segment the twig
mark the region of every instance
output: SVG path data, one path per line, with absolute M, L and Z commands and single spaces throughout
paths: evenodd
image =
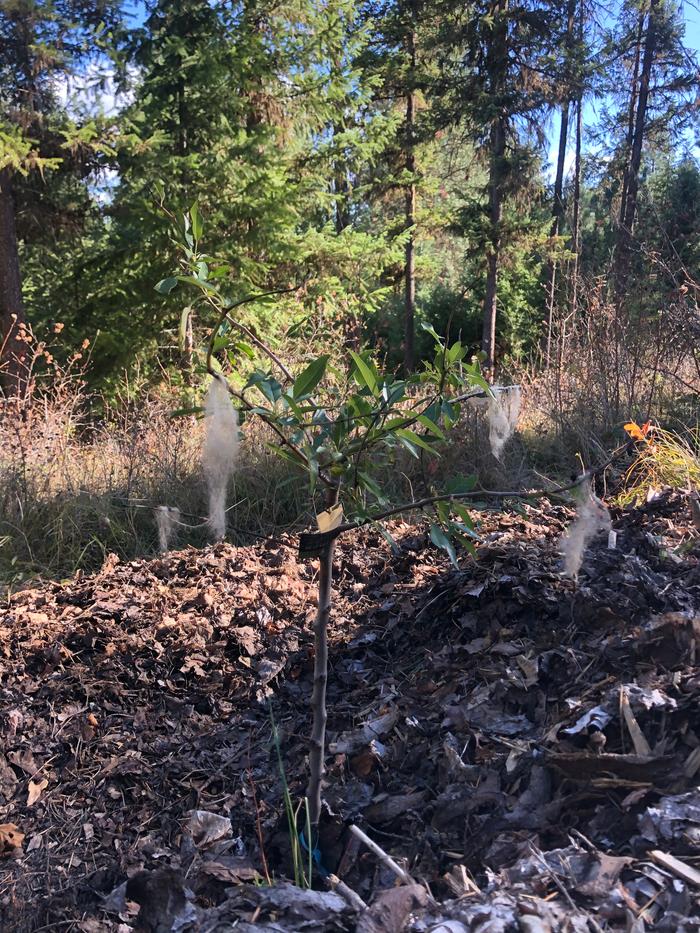
M 367 525 L 404 512 L 421 509 L 438 502 L 459 501 L 463 499 L 486 497 L 493 498 L 531 498 L 543 496 L 554 496 L 575 489 L 591 478 L 603 472 L 630 444 L 626 443 L 616 449 L 606 461 L 594 469 L 586 471 L 573 482 L 550 489 L 496 491 L 480 489 L 462 493 L 445 494 L 437 495 L 406 503 L 358 520 L 338 526 L 334 531 L 335 536 L 344 532 Z
M 367 905 L 359 895 L 339 878 L 335 875 L 331 874 L 328 879 L 331 889 L 338 892 L 344 898 L 348 904 L 359 911 L 367 910 Z
M 574 902 L 560 879 L 549 865 L 543 855 L 531 844 L 530 849 L 533 855 L 562 894 L 572 910 L 576 913 L 577 909 Z
M 415 884 L 413 878 L 396 862 L 374 841 L 355 825 L 350 825 L 350 831 L 359 839 L 405 884 Z

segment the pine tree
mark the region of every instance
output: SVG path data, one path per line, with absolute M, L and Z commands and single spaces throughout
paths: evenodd
M 88 161 L 103 149 L 94 120 L 77 127 L 59 101 L 59 83 L 80 73 L 91 59 L 104 59 L 105 54 L 114 44 L 113 30 L 120 25 L 120 6 L 118 0 L 97 0 L 93 3 L 74 0 L 29 0 L 21 4 L 5 3 L 0 6 L 0 226 L 0 332 L 2 336 L 0 359 L 6 392 L 12 395 L 23 390 L 23 345 L 19 338 L 19 326 L 26 322 L 19 255 L 18 214 L 46 213 L 46 199 L 37 199 L 32 188 L 35 177 L 56 169 L 83 177 L 91 170 Z

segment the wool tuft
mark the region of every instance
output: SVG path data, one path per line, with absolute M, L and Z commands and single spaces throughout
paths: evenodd
M 238 413 L 232 403 L 225 380 L 222 376 L 214 375 L 209 387 L 205 408 L 206 433 L 203 452 L 202 463 L 207 485 L 209 502 L 208 513 L 208 523 L 215 540 L 221 540 L 226 534 L 226 500 L 228 484 L 236 464 L 239 444 L 239 430 Z
M 577 510 L 576 518 L 562 538 L 560 546 L 564 559 L 564 572 L 568 576 L 576 580 L 582 564 L 585 550 L 590 541 L 598 532 L 611 530 L 611 519 L 606 506 L 592 491 L 590 482 L 586 481 L 582 488 L 584 498 Z
M 161 553 L 165 553 L 169 550 L 171 542 L 175 537 L 180 519 L 180 511 L 177 507 L 161 506 L 157 506 L 154 510 L 156 524 L 158 532 L 159 542 L 159 549 Z
M 501 459 L 504 447 L 513 434 L 517 425 L 521 404 L 521 392 L 519 386 L 492 386 L 493 398 L 489 398 L 486 413 L 486 417 L 489 424 L 489 441 L 493 455 L 497 460 Z

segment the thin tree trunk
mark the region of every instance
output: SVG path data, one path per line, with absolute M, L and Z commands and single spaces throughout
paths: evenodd
M 562 232 L 565 209 L 563 195 L 564 173 L 569 124 L 571 85 L 570 64 L 570 54 L 573 44 L 576 4 L 576 0 L 569 0 L 567 11 L 566 56 L 566 90 L 567 96 L 561 107 L 560 129 L 556 173 L 555 178 L 550 235 L 553 240 Z M 558 264 L 555 258 L 549 265 L 547 280 L 548 284 L 548 304 L 546 366 L 550 365 Z
M 628 111 L 626 139 L 626 146 L 624 156 L 623 178 L 618 223 L 620 228 L 624 227 L 630 171 L 630 164 L 632 147 L 634 135 L 635 117 L 637 105 L 642 43 L 646 12 L 643 8 L 639 14 L 635 47 L 635 51 Z
M 554 198 L 552 212 L 553 218 L 549 236 L 553 239 L 559 235 L 563 226 L 564 205 L 563 194 L 564 169 L 568 136 L 569 114 L 570 105 L 568 100 L 562 105 L 557 164 L 554 189 Z M 546 365 L 550 366 L 556 290 L 557 262 L 554 258 L 549 265 L 548 284 L 548 303 Z
M 416 63 L 416 39 L 415 32 L 411 31 L 408 38 L 408 50 L 410 61 L 409 89 L 406 99 L 406 167 L 411 177 L 406 190 L 405 214 L 406 226 L 409 232 L 405 250 L 405 310 L 404 333 L 404 367 L 407 372 L 413 371 L 415 364 L 415 309 L 416 301 L 415 256 L 416 191 L 415 178 L 416 165 L 415 152 L 415 96 L 413 88 Z
M 574 255 L 572 271 L 572 284 L 571 305 L 572 317 L 575 321 L 578 305 L 581 241 L 581 225 L 580 214 L 582 163 L 583 101 L 584 91 L 581 72 L 577 70 L 576 81 L 576 117 L 574 171 L 572 225 L 572 242 Z M 579 45 L 583 47 L 585 23 L 585 9 L 583 0 L 579 0 L 578 11 L 578 23 L 577 38 Z
M 328 640 L 327 633 L 331 606 L 333 563 L 335 541 L 327 545 L 320 559 L 318 608 L 314 625 L 314 644 L 315 654 L 313 687 L 311 703 L 313 718 L 309 762 L 310 774 L 308 790 L 309 821 L 315 832 L 321 816 L 322 786 L 324 771 L 326 724 L 327 720 L 326 695 L 328 673 Z M 315 838 L 308 842 L 313 847 Z
M 7 397 L 20 397 L 25 389 L 25 369 L 23 363 L 26 346 L 19 338 L 19 326 L 26 323 L 22 297 L 21 276 L 15 220 L 15 209 L 12 188 L 12 173 L 8 167 L 0 171 L 0 320 L 2 335 L 0 342 L 0 379 Z
M 349 187 L 347 169 L 345 162 L 341 154 L 337 152 L 333 166 L 333 190 L 335 197 L 335 228 L 338 235 L 349 225 L 349 217 L 347 199 Z M 333 127 L 334 140 L 343 133 L 345 128 L 341 122 L 336 122 Z M 335 62 L 335 67 L 339 70 L 340 64 Z
M 632 238 L 636 217 L 640 167 L 646 128 L 646 119 L 650 80 L 656 54 L 656 12 L 659 0 L 651 0 L 650 4 L 639 85 L 638 96 L 629 166 L 629 172 L 624 204 L 621 213 L 622 223 L 619 229 L 619 237 L 615 280 L 618 297 L 624 295 L 629 268 Z
M 507 30 L 506 14 L 509 0 L 495 0 L 490 12 L 493 16 L 493 32 L 487 54 L 487 68 L 491 92 L 497 111 L 490 128 L 490 155 L 488 188 L 489 196 L 489 243 L 487 259 L 487 273 L 483 309 L 482 350 L 485 355 L 484 367 L 491 376 L 495 367 L 498 281 L 502 232 L 502 209 L 507 119 L 503 99 L 508 67 Z
M 498 278 L 501 242 L 502 199 L 502 166 L 505 150 L 505 135 L 504 120 L 500 118 L 493 123 L 491 130 L 491 155 L 489 177 L 489 205 L 490 239 L 487 260 L 487 273 L 483 312 L 482 348 L 485 355 L 484 368 L 492 376 L 495 365 Z
M 580 218 L 580 204 L 582 157 L 582 92 L 579 91 L 576 108 L 575 154 L 573 196 L 572 231 L 573 248 L 574 254 L 572 273 L 572 289 L 571 306 L 572 316 L 575 318 L 577 312 L 579 281 L 581 243 Z
M 327 717 L 326 697 L 328 674 L 328 626 L 332 601 L 333 561 L 335 546 L 335 540 L 326 544 L 320 557 L 319 572 L 318 604 L 314 627 L 314 676 L 311 702 L 312 718 L 309 761 L 309 782 L 307 792 L 309 819 L 313 834 L 309 844 L 313 849 L 316 842 L 317 827 L 320 822 L 325 755 L 325 740 Z M 327 507 L 332 508 L 338 502 L 339 488 L 328 490 Z

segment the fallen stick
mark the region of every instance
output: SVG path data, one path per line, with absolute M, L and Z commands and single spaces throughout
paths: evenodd
M 650 855 L 655 863 L 668 870 L 687 883 L 700 886 L 700 872 L 692 866 L 673 856 L 660 850 L 651 850 Z
M 350 825 L 350 831 L 359 839 L 405 884 L 416 884 L 410 875 L 389 856 L 382 848 L 355 825 Z
M 367 909 L 367 905 L 361 897 L 352 889 L 341 880 L 338 876 L 331 874 L 328 879 L 331 889 L 335 891 L 342 896 L 345 901 L 351 906 L 360 911 Z
M 633 742 L 636 754 L 641 757 L 652 757 L 652 751 L 635 717 L 630 705 L 626 688 L 623 685 L 620 689 L 620 706 L 626 723 Z

